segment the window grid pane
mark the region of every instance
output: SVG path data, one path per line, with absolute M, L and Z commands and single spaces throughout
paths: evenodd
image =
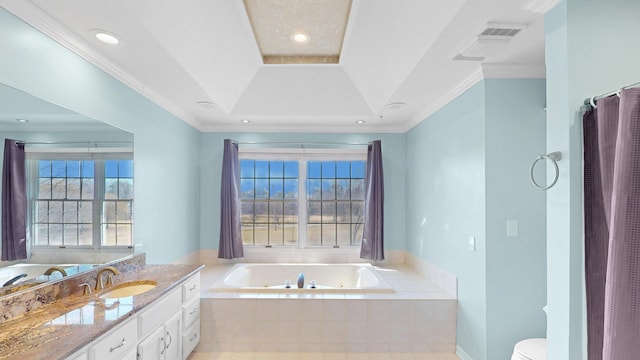
M 107 160 L 103 162 L 91 160 L 37 160 L 37 165 L 34 170 L 36 189 L 35 198 L 30 203 L 32 207 L 34 236 L 33 244 L 39 246 L 94 246 L 93 229 L 97 226 L 102 226 L 102 239 L 98 242 L 104 246 L 132 246 L 132 240 L 133 160 Z M 103 179 L 105 186 L 105 198 L 113 198 L 113 201 L 105 201 L 97 209 L 93 206 L 103 195 L 96 196 L 95 191 L 96 174 L 95 169 L 96 163 L 105 164 L 104 174 L 111 176 Z M 102 211 L 101 222 L 94 225 L 94 211 Z
M 39 160 L 37 166 L 37 178 L 33 181 L 37 182 L 36 198 L 32 203 L 35 208 L 33 212 L 34 216 L 33 222 L 35 239 L 33 244 L 48 246 L 73 246 L 84 245 L 87 241 L 87 234 L 79 230 L 91 226 L 92 208 L 92 202 L 93 194 L 88 194 L 86 189 L 93 189 L 94 174 L 93 161 L 55 160 Z M 92 241 L 90 232 L 88 240 Z
M 315 246 L 348 246 L 357 245 L 361 242 L 364 217 L 364 161 L 306 161 L 306 193 L 302 199 L 307 214 L 303 219 L 298 216 L 298 177 L 299 166 L 297 161 L 273 161 L 240 159 L 240 175 L 241 221 L 243 241 L 244 245 L 298 245 L 298 234 L 299 226 L 305 226 L 306 234 L 306 245 Z
M 364 161 L 326 161 L 322 162 L 309 162 L 307 184 L 307 239 L 309 244 L 326 246 L 357 245 L 361 242 L 362 234 L 362 227 L 364 220 Z
M 298 162 L 284 161 L 269 161 L 242 159 L 240 165 L 241 224 L 243 243 L 247 245 L 262 245 L 266 246 L 277 245 L 296 245 L 298 241 L 297 187 L 298 181 Z

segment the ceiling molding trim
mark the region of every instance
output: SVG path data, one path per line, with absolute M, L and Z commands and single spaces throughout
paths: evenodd
M 453 89 L 427 106 L 405 124 L 403 131 L 407 132 L 462 94 L 480 81 L 486 79 L 542 79 L 546 78 L 546 69 L 544 65 L 534 64 L 481 64 L 480 68 L 464 80 Z
M 266 126 L 254 124 L 231 124 L 227 125 L 215 124 L 206 125 L 201 131 L 211 133 L 223 132 L 260 133 L 277 133 L 288 132 L 295 133 L 299 132 L 312 133 L 401 133 L 406 132 L 402 128 L 397 126 L 359 125 L 335 126 L 316 126 L 294 125 L 288 125 L 284 128 L 278 125 L 266 125 Z
M 522 4 L 522 8 L 525 10 L 536 13 L 545 14 L 556 6 L 561 0 L 525 0 Z
M 542 64 L 509 64 L 485 63 L 481 65 L 484 79 L 499 79 L 522 78 L 527 78 L 542 79 L 546 78 L 546 67 Z
M 76 35 L 67 30 L 38 7 L 27 1 L 20 1 L 0 0 L 0 6 L 74 53 L 105 72 L 175 116 L 200 131 L 201 123 L 183 111 L 173 103 L 153 90 L 147 87 L 139 80 L 107 58 L 96 52 L 83 41 L 78 39 Z
M 420 111 L 403 126 L 403 132 L 407 132 L 420 123 L 429 117 L 479 82 L 484 79 L 482 67 L 480 67 L 450 91 L 444 94 L 440 97 L 436 99 Z

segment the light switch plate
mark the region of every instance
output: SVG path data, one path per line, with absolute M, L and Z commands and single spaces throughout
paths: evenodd
M 516 220 L 508 220 L 506 223 L 506 236 L 509 237 L 517 237 L 518 235 L 518 221 Z
M 474 236 L 470 236 L 472 237 L 469 237 L 469 244 L 468 244 L 470 252 L 471 251 L 476 251 L 476 240 Z

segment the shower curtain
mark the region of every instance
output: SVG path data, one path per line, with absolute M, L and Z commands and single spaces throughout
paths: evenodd
M 27 201 L 26 190 L 26 177 L 24 144 L 17 143 L 15 140 L 5 139 L 3 161 L 2 184 L 2 249 L 1 260 L 6 261 L 27 259 L 26 236 Z
M 598 100 L 597 107 L 586 112 L 583 118 L 584 146 L 585 257 L 588 334 L 588 360 L 636 360 L 640 355 L 640 88 L 622 90 L 619 96 L 613 96 Z

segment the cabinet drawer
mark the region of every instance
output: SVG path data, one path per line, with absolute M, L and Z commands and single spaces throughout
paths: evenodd
M 127 357 L 132 345 L 134 348 L 138 340 L 137 335 L 137 323 L 135 320 L 129 321 L 105 335 L 94 345 L 89 348 L 89 359 L 92 360 L 119 360 Z
M 182 340 L 182 344 L 183 348 L 182 355 L 183 359 L 186 359 L 189 355 L 196 347 L 200 339 L 200 326 L 199 321 L 186 330 L 183 335 Z
M 150 332 L 154 330 L 160 325 L 172 314 L 181 307 L 181 292 L 179 288 L 173 290 L 141 313 L 138 317 L 139 338 L 145 338 Z
M 195 321 L 199 319 L 200 315 L 200 298 L 194 298 L 184 305 L 182 310 L 183 318 L 183 327 L 186 328 L 190 327 Z
M 182 301 L 185 302 L 190 299 L 195 297 L 199 298 L 200 290 L 200 273 L 198 272 L 193 276 L 186 281 L 182 286 Z

